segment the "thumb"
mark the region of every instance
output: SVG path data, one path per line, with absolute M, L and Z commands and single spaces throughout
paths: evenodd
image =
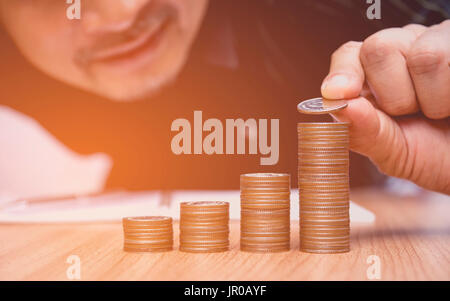
M 405 138 L 401 129 L 395 121 L 383 112 L 375 108 L 370 101 L 362 97 L 348 101 L 348 107 L 343 110 L 331 114 L 337 121 L 350 123 L 350 148 L 354 151 L 366 156 L 370 158 L 373 163 L 377 165 L 380 170 L 385 173 L 393 176 L 402 177 L 407 166 L 407 146 Z
M 347 99 L 359 96 L 361 92 L 365 78 L 363 68 L 359 59 L 360 55 L 361 42 L 348 42 L 336 50 L 331 57 L 331 61 L 329 73 L 323 82 L 321 88 L 321 92 L 324 98 L 331 99 Z

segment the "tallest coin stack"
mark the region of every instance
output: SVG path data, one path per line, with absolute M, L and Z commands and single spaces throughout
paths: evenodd
M 341 253 L 350 251 L 349 198 L 349 131 L 347 123 L 298 123 L 298 181 L 300 201 L 300 251 L 315 253 Z

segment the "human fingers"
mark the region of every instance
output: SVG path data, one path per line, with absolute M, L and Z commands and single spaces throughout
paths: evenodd
M 449 66 L 450 62 L 450 19 L 438 25 L 430 28 L 419 36 L 410 49 L 407 56 L 407 63 L 410 74 L 413 80 L 418 101 L 423 112 L 426 116 L 432 119 L 441 119 L 450 116 L 450 70 Z
M 367 38 L 363 43 L 360 53 L 360 58 L 368 84 L 375 97 L 378 107 L 389 115 L 396 116 L 410 114 L 418 111 L 419 107 L 416 98 L 413 82 L 409 74 L 406 59 L 406 55 L 416 39 L 416 34 L 411 30 L 400 28 L 390 28 L 378 32 Z
M 363 86 L 364 80 L 364 72 L 359 60 L 359 54 L 362 43 L 360 42 L 355 42 L 351 41 L 346 43 L 336 50 L 332 55 L 329 73 L 322 84 L 321 91 L 323 98 L 336 99 L 353 98 L 359 96 Z
M 407 153 L 407 145 L 399 125 L 389 116 L 383 112 L 375 108 L 370 101 L 363 97 L 359 97 L 349 101 L 347 108 L 332 114 L 335 119 L 342 122 L 348 122 L 350 125 L 350 148 L 354 151 L 366 156 L 385 173 L 394 176 L 399 176 L 405 174 L 405 169 L 410 168 L 406 159 Z

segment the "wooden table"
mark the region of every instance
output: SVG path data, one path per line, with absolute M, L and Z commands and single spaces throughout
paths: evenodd
M 374 212 L 377 216 L 376 224 L 352 227 L 351 252 L 337 255 L 319 255 L 299 252 L 298 223 L 292 223 L 292 251 L 275 254 L 252 254 L 239 251 L 239 223 L 235 221 L 231 222 L 231 248 L 230 252 L 211 254 L 190 254 L 177 251 L 154 254 L 136 254 L 122 252 L 122 227 L 120 223 L 66 225 L 0 225 L 0 280 L 67 280 L 66 271 L 70 265 L 66 260 L 71 255 L 78 255 L 81 261 L 81 280 L 367 280 L 368 256 L 375 255 L 380 258 L 381 280 L 450 280 L 450 203 L 448 199 L 437 200 L 398 198 L 373 190 L 352 192 L 352 200 Z M 178 247 L 178 225 L 174 224 L 175 249 Z

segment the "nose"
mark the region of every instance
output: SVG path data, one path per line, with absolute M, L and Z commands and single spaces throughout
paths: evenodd
M 90 0 L 88 1 L 84 1 L 81 13 L 81 20 L 84 31 L 89 34 L 95 34 L 109 32 L 121 31 L 131 26 L 137 15 L 142 8 L 153 0 Z

